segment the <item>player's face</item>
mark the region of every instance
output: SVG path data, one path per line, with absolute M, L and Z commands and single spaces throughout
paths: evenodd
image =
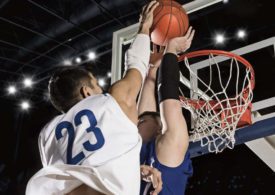
M 150 115 L 146 115 L 139 119 L 138 123 L 137 127 L 138 125 L 139 132 L 143 140 L 143 141 L 147 142 L 152 140 L 153 139 L 159 134 L 161 133 L 161 124 L 160 120 L 157 119 L 150 116 Z

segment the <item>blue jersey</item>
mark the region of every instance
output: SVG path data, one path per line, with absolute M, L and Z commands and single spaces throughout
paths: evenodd
M 163 188 L 159 195 L 184 195 L 187 183 L 188 178 L 192 175 L 193 171 L 192 165 L 189 152 L 186 153 L 184 160 L 179 166 L 175 167 L 169 167 L 162 164 L 158 161 L 155 150 L 155 140 L 152 141 L 148 143 L 143 143 L 140 155 L 141 164 L 145 164 L 151 166 L 158 169 L 161 173 L 162 174 Z M 142 182 L 141 185 L 140 195 L 146 195 L 150 193 L 153 189 L 153 187 L 150 183 Z

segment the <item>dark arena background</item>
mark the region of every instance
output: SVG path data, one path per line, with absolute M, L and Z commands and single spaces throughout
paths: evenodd
M 57 67 L 75 64 L 89 68 L 95 73 L 101 86 L 107 90 L 111 83 L 114 73 L 111 67 L 115 54 L 114 49 L 113 33 L 137 23 L 141 9 L 149 1 L 141 0 L 0 0 L 0 128 L 1 132 L 0 141 L 0 195 L 24 195 L 27 182 L 42 166 L 40 159 L 37 142 L 40 131 L 44 125 L 58 113 L 50 103 L 47 87 L 50 76 Z M 188 13 L 189 19 L 196 32 L 190 51 L 205 49 L 217 49 L 229 51 L 236 50 L 255 43 L 265 44 L 261 49 L 245 55 L 255 69 L 256 83 L 253 103 L 275 97 L 275 37 L 275 2 L 271 0 L 177 0 L 182 5 L 193 3 L 203 4 L 200 8 Z M 275 171 L 275 160 L 268 163 L 246 144 L 242 142 L 232 150 L 228 149 L 221 153 L 215 154 L 196 155 L 193 159 L 194 174 L 190 180 L 186 191 L 186 195 L 275 195 Z M 267 156 L 274 159 L 275 153 L 274 135 L 268 138 L 271 149 Z M 275 109 L 274 99 L 272 99 L 274 104 L 260 111 L 261 115 L 273 113 Z M 121 48 L 127 47 L 128 42 Z M 264 125 L 261 129 L 265 129 Z

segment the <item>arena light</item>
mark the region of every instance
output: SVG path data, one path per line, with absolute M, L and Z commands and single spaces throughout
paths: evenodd
M 107 77 L 110 78 L 111 78 L 112 75 L 110 71 L 107 73 Z
M 72 63 L 71 60 L 64 60 L 63 63 L 65 66 L 69 66 L 73 64 Z
M 89 52 L 87 56 L 90 60 L 94 60 L 96 57 L 96 56 L 95 52 Z
M 247 35 L 245 30 L 240 29 L 239 31 L 238 29 L 237 36 L 239 39 L 244 39 L 246 36 Z
M 217 34 L 215 38 L 216 44 L 223 44 L 225 40 L 225 38 L 223 34 Z
M 28 88 L 32 87 L 33 83 L 32 79 L 30 78 L 25 78 L 23 82 L 24 86 Z
M 22 101 L 20 107 L 21 105 L 21 109 L 24 110 L 28 110 L 30 107 L 30 103 L 27 101 Z
M 99 86 L 104 87 L 106 84 L 106 82 L 104 78 L 99 78 L 98 81 Z
M 12 85 L 8 87 L 7 90 L 9 95 L 12 95 L 16 93 L 17 91 L 16 87 L 13 85 Z
M 82 61 L 80 57 L 78 57 L 74 60 L 78 63 L 82 63 L 80 62 Z

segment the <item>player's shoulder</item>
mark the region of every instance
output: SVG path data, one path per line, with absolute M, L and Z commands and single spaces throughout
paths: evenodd
M 82 107 L 86 107 L 90 105 L 92 107 L 100 107 L 101 109 L 108 108 L 116 109 L 120 109 L 120 107 L 118 103 L 114 97 L 110 94 L 108 93 L 104 93 L 102 94 L 101 94 L 90 96 L 81 101 L 77 106 Z
M 61 121 L 65 114 L 61 114 L 57 116 L 56 116 L 45 125 L 42 129 L 39 136 L 41 140 L 42 139 L 47 139 L 58 122 L 59 124 L 59 121 Z
M 103 93 L 105 94 L 99 94 L 90 96 L 84 99 L 74 106 L 73 108 L 76 107 L 80 107 L 78 106 L 82 107 L 83 105 L 86 106 L 91 104 L 94 105 L 98 105 L 103 106 L 107 103 L 113 99 L 111 95 L 107 93 Z

